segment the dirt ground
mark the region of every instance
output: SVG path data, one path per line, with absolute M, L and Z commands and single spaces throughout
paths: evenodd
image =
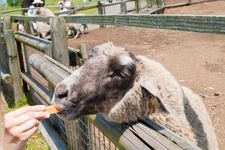
M 69 39 L 69 46 L 76 47 L 80 44 L 87 44 L 87 47 L 90 48 L 96 45 L 106 42 L 111 41 L 116 45 L 122 46 L 133 52 L 135 54 L 145 55 L 152 59 L 159 61 L 173 74 L 180 83 L 190 88 L 202 97 L 212 120 L 217 136 L 219 144 L 221 150 L 225 148 L 225 117 L 222 115 L 225 115 L 225 35 L 202 33 L 187 32 L 170 30 L 151 29 L 145 28 L 127 27 L 123 27 L 111 27 L 98 30 L 93 30 L 77 39 Z M 166 10 L 166 13 L 199 14 L 214 14 L 225 15 L 225 1 L 212 1 L 214 2 L 201 3 L 188 6 L 170 9 Z

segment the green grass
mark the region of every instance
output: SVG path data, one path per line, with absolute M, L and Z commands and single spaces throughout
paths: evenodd
M 89 6 L 97 4 L 98 0 L 93 0 L 91 1 L 87 0 L 87 1 L 85 4 L 83 0 L 71 0 L 71 1 L 74 5 L 85 6 Z M 59 0 L 46 0 L 45 3 L 45 7 L 48 7 L 51 11 L 56 12 L 58 12 L 58 8 L 56 6 Z M 0 6 L 0 11 L 6 11 L 11 10 L 18 9 L 21 7 L 19 6 L 10 6 L 6 5 L 4 6 Z M 14 12 L 6 13 L 2 14 L 2 16 L 17 15 L 15 16 L 21 15 L 21 11 L 18 11 Z M 97 12 L 97 8 L 95 9 L 86 10 L 81 12 L 80 13 L 88 14 L 92 14 Z
M 50 148 L 46 143 L 43 138 L 40 132 L 41 131 L 37 131 L 28 141 L 27 146 L 26 144 L 25 150 L 50 150 Z

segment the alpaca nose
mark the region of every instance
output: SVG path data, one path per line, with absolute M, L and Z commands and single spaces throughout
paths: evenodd
M 56 95 L 56 98 L 62 99 L 67 97 L 68 95 L 68 90 L 66 89 L 62 91 L 59 92 L 61 93 L 56 93 L 55 97 Z
M 62 85 L 58 85 L 56 88 L 55 95 L 56 98 L 61 99 L 68 97 L 69 90 L 67 89 L 65 85 L 61 84 Z

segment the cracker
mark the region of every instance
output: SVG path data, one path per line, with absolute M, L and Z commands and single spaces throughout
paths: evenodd
M 61 111 L 60 109 L 55 106 L 57 105 L 50 105 L 52 106 L 47 106 L 45 110 L 45 111 L 50 113 L 51 114 L 57 113 Z

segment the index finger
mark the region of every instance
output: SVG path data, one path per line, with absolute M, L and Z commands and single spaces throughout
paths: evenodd
M 22 107 L 14 111 L 10 112 L 6 114 L 5 115 L 5 116 L 10 117 L 17 117 L 25 113 L 30 111 L 33 112 L 37 111 L 41 111 L 45 110 L 45 107 L 47 106 L 41 105 L 36 105 L 34 106 L 28 106 Z

